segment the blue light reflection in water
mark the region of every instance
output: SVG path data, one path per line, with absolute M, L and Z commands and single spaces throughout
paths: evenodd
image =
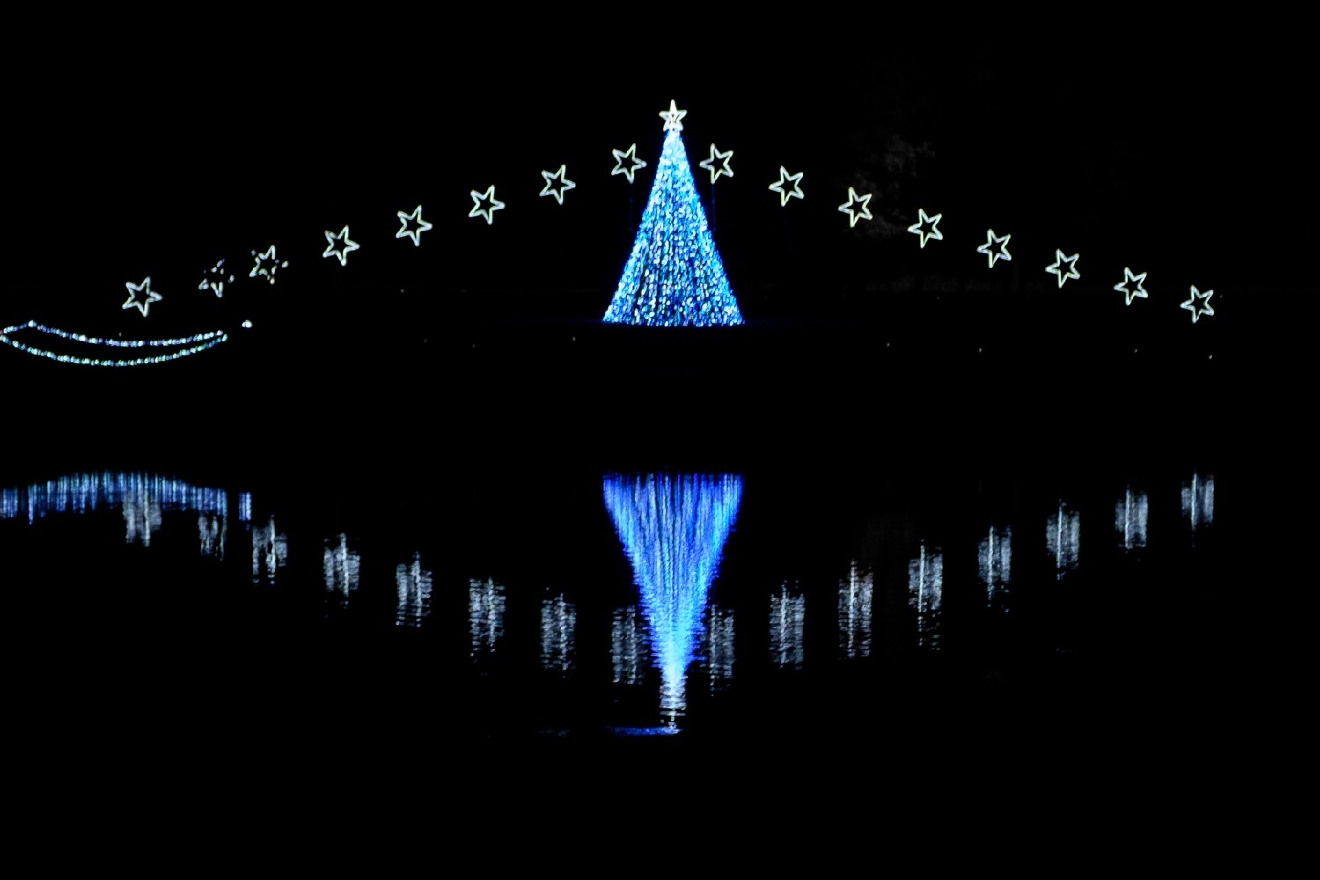
M 716 575 L 720 556 L 736 517 L 742 493 L 742 477 L 735 475 L 680 475 L 654 474 L 627 476 L 614 474 L 604 477 L 604 498 L 620 539 L 631 562 L 640 595 L 640 606 L 651 635 L 652 661 L 662 676 L 661 707 L 670 727 L 686 709 L 685 678 L 703 631 L 702 621 L 711 585 Z

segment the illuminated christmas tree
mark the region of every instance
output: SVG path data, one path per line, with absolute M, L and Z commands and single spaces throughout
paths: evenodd
M 654 326 L 700 326 L 739 325 L 744 323 L 706 219 L 680 133 L 683 112 L 671 101 L 671 109 L 662 113 L 666 135 L 650 196 L 629 258 L 612 301 L 603 318 L 607 322 Z

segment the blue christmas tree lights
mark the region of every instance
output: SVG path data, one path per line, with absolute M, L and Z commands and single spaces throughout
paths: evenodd
M 671 103 L 671 110 L 660 115 L 666 119 L 666 136 L 647 206 L 643 213 L 634 245 L 611 303 L 604 316 L 604 322 L 652 326 L 730 326 L 744 323 L 700 202 L 681 134 L 681 114 Z

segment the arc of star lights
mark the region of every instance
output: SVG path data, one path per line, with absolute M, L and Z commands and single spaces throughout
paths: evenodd
M 805 172 L 800 172 L 795 175 L 790 175 L 785 167 L 781 166 L 779 180 L 769 185 L 770 190 L 779 194 L 781 201 L 781 207 L 786 206 L 790 197 L 795 197 L 803 200 L 804 195 L 799 185 Z M 792 184 L 791 189 L 786 188 L 786 184 Z
M 266 277 L 269 283 L 273 285 L 276 280 L 276 269 L 288 267 L 288 261 L 277 261 L 275 245 L 271 245 L 264 254 L 258 254 L 255 250 L 251 252 L 255 258 L 255 264 L 248 277 Z
M 640 168 L 646 167 L 647 163 L 635 157 L 636 144 L 634 143 L 626 151 L 612 150 L 613 154 L 616 159 L 616 165 L 611 173 L 612 176 L 622 174 L 626 175 L 628 182 L 633 184 L 635 171 Z M 629 165 L 624 165 L 625 159 Z
M 1080 274 L 1075 267 L 1080 254 L 1076 254 L 1066 258 L 1061 250 L 1056 249 L 1056 261 L 1045 269 L 1047 273 L 1056 275 L 1058 282 L 1058 287 L 1061 288 L 1067 279 L 1080 279 Z M 1063 269 L 1066 262 L 1067 270 Z
M 411 214 L 401 211 L 395 212 L 402 223 L 402 227 L 396 234 L 396 239 L 406 237 L 411 238 L 415 246 L 420 246 L 420 233 L 432 229 L 432 224 L 423 220 L 421 216 L 422 206 L 418 205 Z
M 1007 249 L 1007 245 L 1012 235 L 996 236 L 992 228 L 987 231 L 987 242 L 977 248 L 977 252 L 988 256 L 988 266 L 993 269 L 996 259 L 1012 260 L 1011 256 Z M 993 249 L 997 244 L 1000 250 L 996 253 Z
M 671 104 L 669 110 L 665 111 L 661 111 L 658 115 L 665 120 L 663 131 L 668 131 L 672 130 L 679 131 L 683 130 L 681 119 L 686 115 L 687 111 L 677 109 L 675 101 L 671 99 Z
M 1148 273 L 1135 274 L 1126 266 L 1124 270 L 1125 277 L 1123 281 L 1115 285 L 1113 289 L 1125 293 L 1126 305 L 1130 306 L 1136 297 L 1147 298 L 1148 294 L 1143 285 Z
M 339 234 L 328 231 L 324 232 L 328 245 L 322 256 L 327 257 L 337 257 L 342 266 L 346 266 L 347 254 L 360 248 L 360 246 L 349 238 L 349 227 L 346 225 Z
M 234 277 L 231 273 L 226 279 L 223 267 L 225 260 L 221 258 L 213 268 L 205 271 L 202 281 L 198 285 L 199 290 L 212 290 L 218 298 L 222 298 L 226 281 L 233 283 Z M 216 276 L 215 280 L 211 276 Z
M 137 306 L 143 316 L 147 317 L 150 304 L 163 299 L 162 295 L 150 289 L 151 278 L 147 276 L 140 284 L 135 285 L 127 281 L 125 285 L 129 292 L 128 298 L 122 306 L 123 310 Z M 139 299 L 137 294 L 142 294 L 143 298 Z
M 1213 316 L 1215 312 L 1208 302 L 1215 291 L 1211 290 L 1201 293 L 1195 286 L 1191 286 L 1189 299 L 1180 304 L 1181 308 L 1191 311 L 1193 324 L 1197 322 L 1200 317 L 1206 315 Z
M 493 223 L 493 211 L 505 208 L 505 204 L 494 198 L 494 185 L 491 185 L 484 194 L 472 190 L 470 194 L 474 202 L 474 206 L 469 213 L 469 217 L 483 216 L 489 226 Z
M 562 164 L 557 172 L 552 172 L 544 170 L 540 172 L 545 181 L 545 186 L 539 194 L 541 196 L 553 196 L 559 204 L 563 205 L 564 192 L 575 188 L 576 184 L 565 177 L 566 171 L 566 165 Z M 557 180 L 559 186 L 554 186 Z
M 923 250 L 928 240 L 940 240 L 944 239 L 937 227 L 942 218 L 942 214 L 938 214 L 933 217 L 929 217 L 924 210 L 919 208 L 919 221 L 908 228 L 907 231 L 918 234 L 920 238 L 920 246 Z
M 869 193 L 859 198 L 856 194 L 854 188 L 850 186 L 848 190 L 848 202 L 839 206 L 838 210 L 848 214 L 850 218 L 850 228 L 854 227 L 859 217 L 863 219 L 872 219 L 872 215 L 869 210 L 868 205 L 873 194 Z
M 710 171 L 712 185 L 722 174 L 731 177 L 733 173 L 728 163 L 733 154 L 732 150 L 721 153 L 713 142 L 710 146 L 710 157 L 700 162 L 699 167 Z M 720 163 L 718 168 L 716 162 Z

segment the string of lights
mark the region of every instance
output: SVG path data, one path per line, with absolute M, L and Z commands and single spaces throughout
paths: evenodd
M 228 340 L 228 334 L 223 331 L 210 331 L 182 338 L 150 340 L 126 340 L 97 338 L 50 327 L 32 320 L 25 323 L 12 325 L 0 332 L 0 341 L 26 353 L 70 364 L 119 367 L 161 363 L 175 360 L 202 352 Z M 126 358 L 83 357 L 60 353 L 13 338 L 13 334 L 29 330 L 85 345 L 132 349 L 174 348 L 177 350 L 164 354 Z

